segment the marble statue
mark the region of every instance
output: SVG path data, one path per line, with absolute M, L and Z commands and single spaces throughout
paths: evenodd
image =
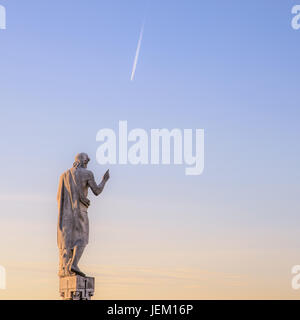
M 78 264 L 81 257 L 88 242 L 89 234 L 89 224 L 87 210 L 91 202 L 87 199 L 89 187 L 97 197 L 102 192 L 106 183 L 110 179 L 109 170 L 106 171 L 99 186 L 95 181 L 93 173 L 87 169 L 87 165 L 90 159 L 86 153 L 79 153 L 76 157 L 72 168 L 63 173 L 60 178 L 57 198 L 58 202 L 58 220 L 57 237 L 59 252 L 59 276 L 63 277 L 78 276 L 85 277 L 85 274 L 79 269 Z

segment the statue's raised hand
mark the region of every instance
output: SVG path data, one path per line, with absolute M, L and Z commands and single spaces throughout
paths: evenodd
M 103 181 L 106 183 L 109 179 L 110 177 L 109 170 L 107 170 L 103 177 Z

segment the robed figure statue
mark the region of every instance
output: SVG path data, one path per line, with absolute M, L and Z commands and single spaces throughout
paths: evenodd
M 79 153 L 76 157 L 72 168 L 63 173 L 60 178 L 57 198 L 58 202 L 58 220 L 57 237 L 59 252 L 59 276 L 63 277 L 78 274 L 76 275 L 86 276 L 78 267 L 78 263 L 88 242 L 89 236 L 89 224 L 87 210 L 91 201 L 87 198 L 89 187 L 96 196 L 102 192 L 106 183 L 110 179 L 109 170 L 106 171 L 99 186 L 95 181 L 93 173 L 87 169 L 87 165 L 90 159 L 86 153 Z

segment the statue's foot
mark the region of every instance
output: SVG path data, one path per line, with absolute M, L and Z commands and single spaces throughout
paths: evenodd
M 78 275 L 83 276 L 81 277 L 86 277 L 86 274 L 85 274 L 81 271 L 79 269 L 71 268 L 71 271 Z
M 59 277 L 64 277 L 65 276 L 65 272 L 63 271 L 59 271 L 58 274 Z
M 63 272 L 59 272 L 58 275 L 60 278 L 72 276 L 76 275 L 76 273 L 71 271 L 67 271 Z
M 61 270 L 58 272 L 58 276 L 61 277 L 65 277 L 75 275 L 75 273 L 70 271 L 71 270 Z

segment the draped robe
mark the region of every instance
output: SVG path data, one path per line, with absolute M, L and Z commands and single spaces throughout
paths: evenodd
M 58 216 L 57 239 L 59 249 L 73 249 L 75 245 L 84 246 L 88 244 L 89 226 L 87 212 L 87 208 L 81 201 L 84 197 L 79 175 L 75 166 L 62 174 L 60 178 L 57 197 L 58 203 Z

